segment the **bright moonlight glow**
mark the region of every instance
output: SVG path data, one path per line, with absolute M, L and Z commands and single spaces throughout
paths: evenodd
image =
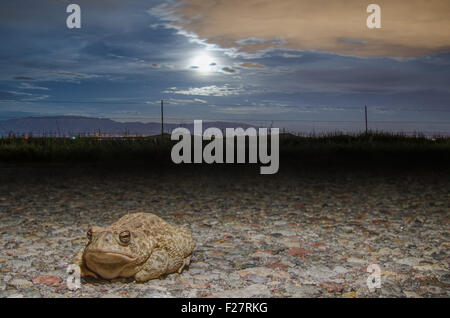
M 216 64 L 216 63 L 212 57 L 207 54 L 202 54 L 197 56 L 191 61 L 190 66 L 193 69 L 205 74 L 211 72 L 214 68 Z

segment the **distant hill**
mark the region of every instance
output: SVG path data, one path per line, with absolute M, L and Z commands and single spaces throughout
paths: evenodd
M 161 123 L 126 122 L 126 123 L 114 121 L 110 119 L 73 116 L 57 116 L 55 117 L 29 117 L 0 121 L 0 136 L 5 137 L 11 134 L 15 135 L 52 136 L 61 136 L 92 135 L 130 135 L 147 136 L 161 134 Z M 203 122 L 203 129 L 211 127 L 216 127 L 220 129 L 241 127 L 245 129 L 253 126 L 241 123 L 219 122 Z M 183 125 L 165 123 L 164 128 L 165 133 L 169 133 L 174 129 L 181 126 L 186 128 L 193 132 L 193 123 Z

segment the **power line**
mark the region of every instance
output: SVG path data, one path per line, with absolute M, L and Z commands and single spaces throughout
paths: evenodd
M 198 118 L 193 118 L 192 120 L 214 121 L 237 121 L 268 122 L 272 121 L 277 122 L 312 122 L 337 123 L 361 123 L 361 120 L 326 120 L 304 119 L 262 119 L 240 118 L 220 118 L 215 118 L 217 119 L 205 118 L 204 119 Z M 419 123 L 442 124 L 450 124 L 450 121 L 395 121 L 372 120 L 371 123 Z M 131 117 L 107 117 L 110 119 L 144 119 L 148 118 L 152 119 L 156 119 L 156 116 L 135 116 Z M 166 119 L 177 120 L 187 120 L 186 117 L 166 117 Z

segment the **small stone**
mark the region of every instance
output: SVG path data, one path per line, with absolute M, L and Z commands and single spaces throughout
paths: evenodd
M 42 284 L 53 287 L 57 287 L 62 283 L 62 279 L 60 277 L 54 276 L 45 275 L 43 276 L 39 276 L 32 279 L 32 282 L 36 284 Z
M 411 267 L 415 266 L 420 263 L 421 259 L 412 257 L 407 258 L 399 259 L 395 260 L 395 262 L 399 264 L 411 266 Z
M 100 297 L 102 298 L 122 298 L 125 296 L 120 294 L 110 293 L 112 294 L 105 294 Z
M 315 286 L 311 285 L 300 285 L 299 283 L 299 285 L 288 287 L 287 290 L 288 293 L 292 293 L 292 298 L 300 298 L 313 297 L 319 294 L 320 292 L 319 288 Z
M 345 268 L 341 266 L 337 266 L 332 270 L 335 272 L 339 274 L 344 274 L 348 272 L 349 271 Z
M 250 274 L 247 276 L 247 280 L 249 280 L 255 283 L 263 283 L 267 282 L 267 279 L 265 277 L 258 275 L 254 274 Z
M 352 263 L 363 264 L 367 263 L 367 261 L 363 259 L 352 257 L 351 257 L 347 259 L 347 262 Z
M 250 255 L 251 257 L 258 258 L 265 258 L 274 257 L 271 252 L 267 251 L 259 251 L 257 252 L 256 252 Z
M 277 238 L 284 236 L 280 233 L 271 233 L 270 235 Z
M 336 276 L 336 273 L 325 266 L 313 266 L 308 269 L 308 270 L 300 272 L 299 271 L 299 275 L 303 278 L 308 279 L 312 279 L 312 282 L 321 281 L 329 281 L 333 280 L 332 278 Z
M 438 279 L 441 283 L 448 285 L 450 285 L 450 273 L 446 273 L 446 274 L 440 276 Z
M 349 226 L 344 226 L 340 229 L 346 233 L 353 233 L 354 231 L 353 227 Z
M 382 248 L 378 250 L 378 254 L 383 255 L 387 255 L 393 252 L 392 251 L 390 248 L 382 247 L 384 248 Z
M 33 286 L 33 283 L 28 280 L 24 279 L 14 279 L 10 281 L 9 284 L 10 285 L 16 288 L 21 289 L 29 288 Z
M 320 283 L 320 286 L 326 289 L 329 293 L 342 292 L 344 288 L 344 285 L 339 283 L 331 282 L 324 282 Z
M 350 292 L 344 293 L 342 297 L 347 298 L 356 298 L 358 297 L 358 293 L 354 291 Z
M 300 266 L 304 265 L 303 264 L 303 262 L 301 260 L 297 259 L 294 261 L 295 265 Z
M 268 265 L 270 268 L 275 269 L 281 269 L 285 270 L 289 268 L 289 266 L 283 263 L 279 262 L 277 263 L 276 263 Z
M 446 293 L 446 292 L 444 289 L 437 286 L 423 286 L 419 289 L 423 292 L 427 294 L 438 295 L 442 295 Z
M 250 268 L 238 271 L 237 274 L 241 277 L 246 277 L 252 274 L 255 275 L 266 277 L 273 274 L 273 270 L 269 268 L 263 267 L 252 267 L 254 268 Z
M 444 271 L 445 269 L 445 268 L 437 264 L 434 264 L 422 263 L 412 267 L 415 269 L 421 271 Z
M 410 291 L 403 291 L 403 294 L 408 298 L 421 298 L 421 296 L 414 292 Z
M 149 288 L 151 289 L 147 289 L 143 292 L 143 296 L 141 297 L 148 298 L 172 298 L 173 296 L 167 291 L 162 288 Z
M 300 242 L 298 241 L 284 241 L 283 244 L 288 248 L 299 248 L 300 244 Z
M 292 256 L 296 256 L 303 257 L 309 254 L 312 254 L 313 252 L 312 250 L 308 250 L 300 248 L 299 248 L 294 247 L 289 249 L 288 254 Z
M 273 277 L 276 278 L 284 280 L 286 280 L 290 279 L 290 274 L 288 272 L 280 270 L 273 272 Z
M 380 290 L 383 295 L 398 295 L 402 293 L 402 291 L 401 286 L 400 286 L 396 283 L 382 283 L 382 287 Z
M 246 287 L 242 289 L 234 289 L 220 292 L 214 295 L 215 296 L 221 298 L 245 298 L 254 297 L 258 296 L 267 297 L 271 296 L 271 293 L 269 289 L 263 284 L 255 284 Z

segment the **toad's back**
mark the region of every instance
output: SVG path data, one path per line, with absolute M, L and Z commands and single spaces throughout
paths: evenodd
M 145 234 L 148 238 L 153 240 L 156 244 L 155 248 L 159 247 L 167 250 L 171 257 L 174 251 L 177 255 L 181 254 L 184 258 L 191 254 L 194 248 L 194 243 L 192 237 L 191 231 L 185 228 L 171 225 L 156 215 L 151 213 L 135 213 L 133 214 L 128 214 L 124 216 L 111 226 L 113 227 L 122 228 L 125 226 L 134 230 Z

